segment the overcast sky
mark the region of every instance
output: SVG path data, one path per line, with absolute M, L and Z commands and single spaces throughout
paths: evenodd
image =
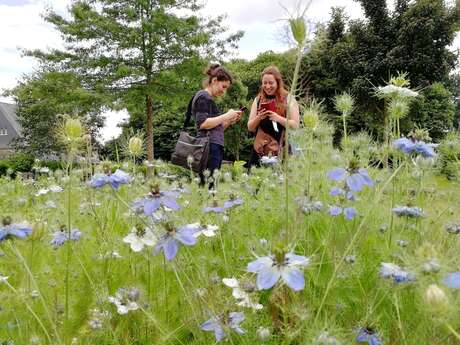
M 14 87 L 21 75 L 33 71 L 35 64 L 33 59 L 21 57 L 19 48 L 35 49 L 58 48 L 63 46 L 59 34 L 48 24 L 44 22 L 41 16 L 46 7 L 51 7 L 58 12 L 65 15 L 71 0 L 0 0 L 0 95 L 2 89 Z M 255 58 L 259 53 L 267 50 L 282 51 L 288 48 L 281 36 L 283 22 L 279 20 L 288 16 L 283 6 L 294 12 L 298 0 L 208 0 L 202 14 L 206 15 L 227 14 L 226 24 L 231 31 L 244 30 L 245 34 L 241 41 L 236 56 L 249 59 Z M 360 7 L 354 0 L 313 0 L 307 14 L 308 19 L 314 22 L 326 22 L 330 17 L 330 8 L 334 6 L 343 6 L 349 18 L 359 18 L 364 16 Z M 108 139 L 118 134 L 119 130 L 115 125 L 128 115 L 124 112 L 107 114 L 110 119 L 103 131 L 103 139 Z M 453 47 L 460 48 L 460 35 L 458 35 Z M 11 101 L 0 97 L 0 101 Z

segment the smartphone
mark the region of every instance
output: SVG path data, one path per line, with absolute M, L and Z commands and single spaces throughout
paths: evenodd
M 276 106 L 275 102 L 271 101 L 270 102 L 260 103 L 259 107 L 263 110 L 267 110 L 275 112 L 276 110 Z
M 243 113 L 247 111 L 248 110 L 246 106 L 244 106 L 240 108 L 239 111 Z

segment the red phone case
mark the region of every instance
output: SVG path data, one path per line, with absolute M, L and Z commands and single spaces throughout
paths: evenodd
M 264 110 L 267 110 L 275 112 L 276 110 L 276 106 L 275 102 L 271 101 L 269 102 L 260 103 L 260 108 Z

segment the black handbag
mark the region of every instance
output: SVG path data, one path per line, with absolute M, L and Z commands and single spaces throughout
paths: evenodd
M 209 134 L 205 137 L 195 137 L 190 135 L 186 130 L 190 120 L 192 113 L 193 106 L 195 101 L 196 95 L 189 102 L 185 118 L 183 129 L 180 133 L 179 137 L 174 150 L 171 156 L 171 162 L 176 165 L 180 166 L 187 169 L 191 169 L 195 172 L 199 173 L 206 169 L 209 155 Z

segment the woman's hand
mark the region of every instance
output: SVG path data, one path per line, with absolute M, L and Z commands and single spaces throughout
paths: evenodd
M 267 109 L 266 113 L 268 117 L 271 121 L 275 121 L 276 122 L 281 123 L 282 119 L 285 119 L 276 113 L 277 112 L 269 111 Z
M 259 121 L 261 121 L 267 117 L 269 112 L 271 111 L 263 110 L 258 110 L 258 111 L 256 115 L 256 119 Z

